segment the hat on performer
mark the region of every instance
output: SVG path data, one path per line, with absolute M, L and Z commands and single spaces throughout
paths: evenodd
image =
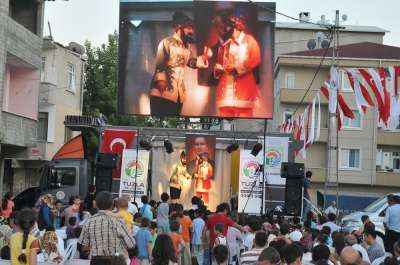
M 174 26 L 176 26 L 180 25 L 183 27 L 189 26 L 193 26 L 193 19 L 192 19 L 188 16 L 182 12 L 180 11 L 176 11 L 173 15 L 173 19 L 172 21 Z

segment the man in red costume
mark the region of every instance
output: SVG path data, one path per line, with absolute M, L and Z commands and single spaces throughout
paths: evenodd
M 213 175 L 213 168 L 208 159 L 208 153 L 201 153 L 198 160 L 196 160 L 195 175 L 194 173 L 195 183 L 195 195 L 203 200 L 206 206 L 207 205 L 209 204 L 209 194 L 211 187 L 211 179 Z
M 214 68 L 214 75 L 217 80 L 219 78 L 217 92 L 217 101 L 218 115 L 224 117 L 252 117 L 255 103 L 258 96 L 258 90 L 255 77 L 253 71 L 261 62 L 261 54 L 259 45 L 255 38 L 247 32 L 246 19 L 244 15 L 237 11 L 232 14 L 228 19 L 223 19 L 215 20 L 216 23 L 223 23 L 215 26 L 222 39 L 221 44 L 218 50 L 217 62 Z

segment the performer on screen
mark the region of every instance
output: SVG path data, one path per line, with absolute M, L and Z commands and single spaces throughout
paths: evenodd
M 208 56 L 201 55 L 196 58 L 191 56 L 191 52 L 189 48 L 189 43 L 194 43 L 194 37 L 193 20 L 183 13 L 178 11 L 173 14 L 173 22 L 175 33 L 171 36 L 165 38 L 159 43 L 156 58 L 156 69 L 151 84 L 150 101 L 151 115 L 160 116 L 178 116 L 181 114 L 182 106 L 185 100 L 185 90 L 184 81 L 185 67 L 188 66 L 192 68 L 208 68 Z
M 222 15 L 218 16 L 214 19 L 214 25 L 220 37 L 220 45 L 218 49 L 217 62 L 214 68 L 214 77 L 218 79 L 217 100 L 218 115 L 224 117 L 252 117 L 255 103 L 258 96 L 258 91 L 255 78 L 253 71 L 261 62 L 261 54 L 259 45 L 255 38 L 247 32 L 246 18 L 240 11 L 236 11 L 228 17 Z
M 171 203 L 176 204 L 174 203 L 178 203 L 181 196 L 182 189 L 182 185 L 185 180 L 188 181 L 191 179 L 191 175 L 187 172 L 186 161 L 186 155 L 184 151 L 182 151 L 180 157 L 180 161 L 174 167 L 170 180 L 170 195 Z
M 209 202 L 209 194 L 211 187 L 211 179 L 213 175 L 213 168 L 211 164 L 208 160 L 208 153 L 202 153 L 199 160 L 197 160 L 195 172 L 194 176 L 195 180 L 195 196 L 196 196 L 202 199 L 206 206 Z

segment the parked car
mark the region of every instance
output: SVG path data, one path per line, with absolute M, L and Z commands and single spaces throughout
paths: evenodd
M 370 204 L 361 211 L 354 212 L 350 214 L 343 217 L 341 223 L 343 230 L 351 232 L 356 229 L 358 229 L 362 226 L 361 217 L 364 215 L 368 215 L 371 222 L 375 223 L 375 230 L 383 234 L 385 233 L 385 229 L 383 223 L 386 210 L 388 206 L 387 199 L 387 195 L 383 196 Z M 400 196 L 400 193 L 393 193 L 397 196 Z

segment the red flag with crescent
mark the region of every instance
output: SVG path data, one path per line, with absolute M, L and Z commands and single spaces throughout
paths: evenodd
M 121 167 L 123 151 L 124 149 L 128 149 L 132 147 L 134 140 L 137 135 L 137 130 L 127 130 L 109 129 L 105 129 L 102 134 L 102 144 L 101 153 L 110 153 L 117 154 L 119 158 L 117 168 L 113 170 L 112 175 L 113 178 L 120 178 L 121 174 Z

